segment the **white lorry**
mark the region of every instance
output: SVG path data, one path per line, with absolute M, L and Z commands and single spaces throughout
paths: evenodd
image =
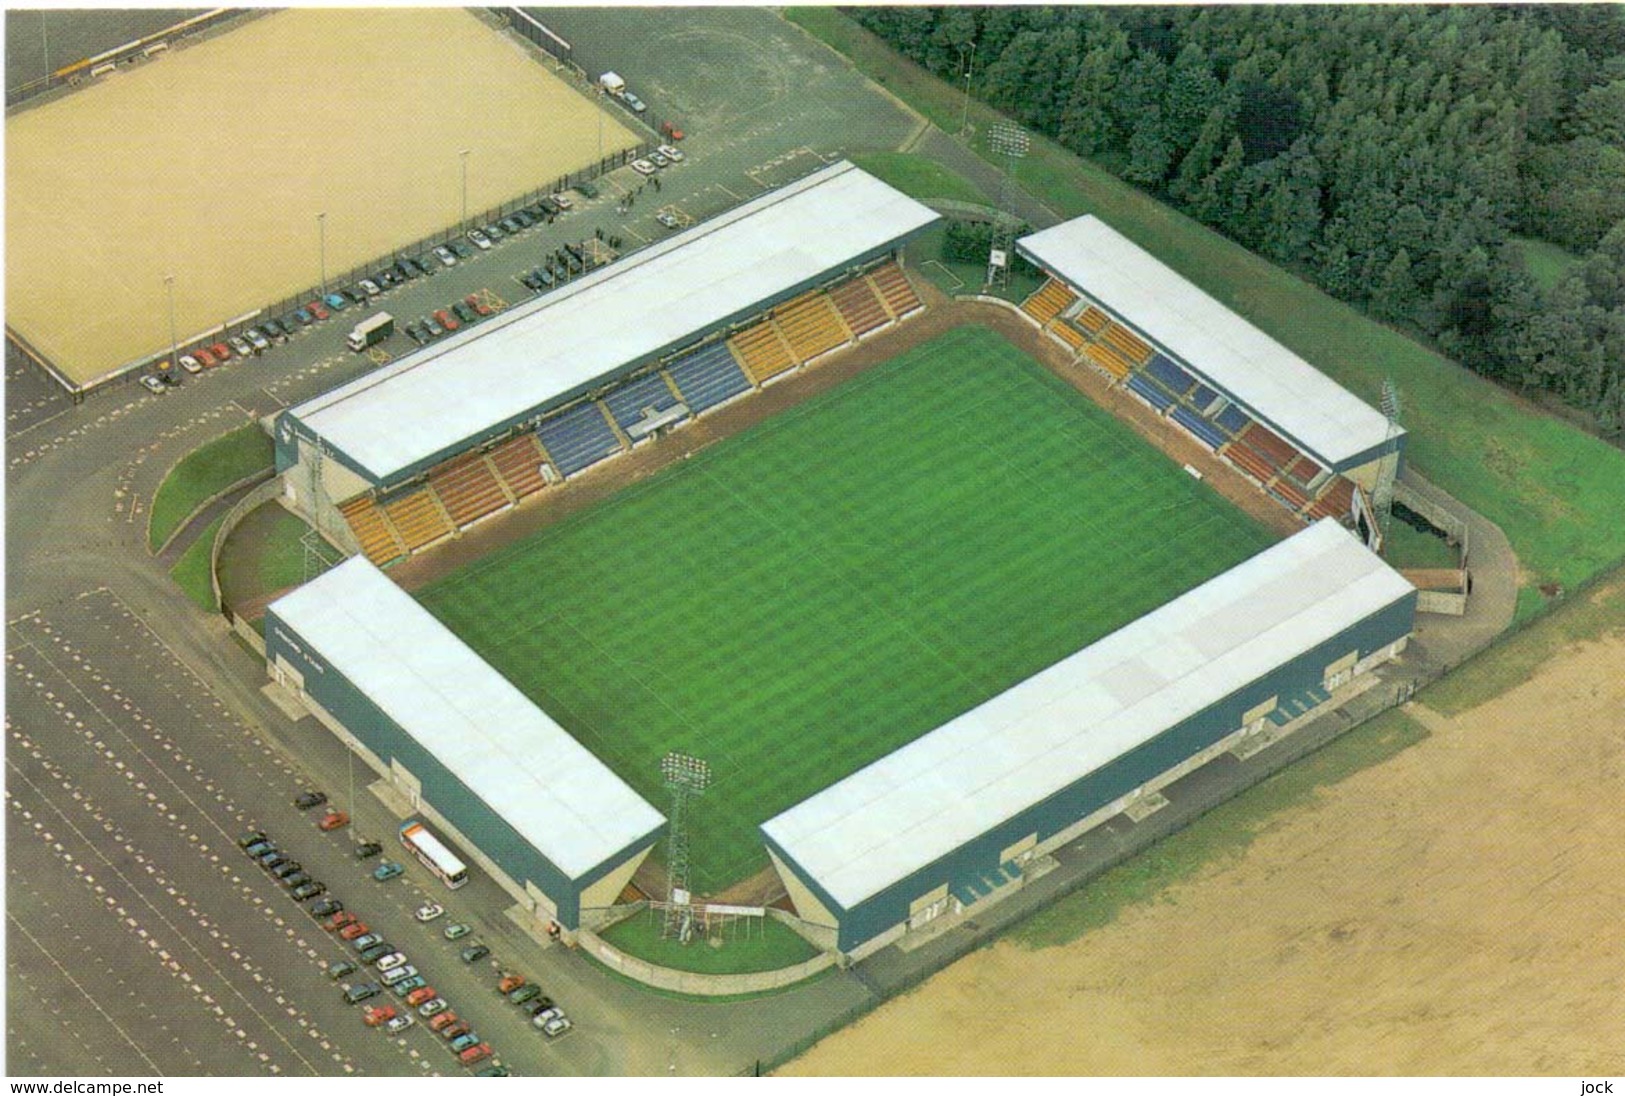
M 394 323 L 392 316 L 384 312 L 380 312 L 356 325 L 347 338 L 347 344 L 352 351 L 360 352 L 382 341 L 393 333 Z
M 625 82 L 616 72 L 606 72 L 599 77 L 599 85 L 609 95 L 619 98 L 625 94 L 626 88 Z

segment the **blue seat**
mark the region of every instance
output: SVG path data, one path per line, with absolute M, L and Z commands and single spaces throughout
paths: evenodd
M 1214 420 L 1220 426 L 1232 435 L 1238 435 L 1251 423 L 1251 419 L 1236 405 L 1232 404 L 1224 409 Z
M 597 403 L 589 401 L 542 422 L 536 427 L 536 434 L 564 476 L 569 476 L 621 451 L 622 444 L 604 417 Z
M 1138 395 L 1160 412 L 1164 410 L 1172 403 L 1172 399 L 1167 394 L 1154 384 L 1146 379 L 1140 374 L 1136 373 L 1130 376 L 1127 383 L 1127 387 Z
M 1182 396 L 1191 389 L 1195 382 L 1191 376 L 1164 355 L 1157 353 L 1152 356 L 1146 367 L 1146 372 L 1176 396 Z
M 632 381 L 604 397 L 603 402 L 622 429 L 627 429 L 644 418 L 644 413 L 647 408 L 661 413 L 680 402 L 658 374 L 651 374 Z
M 696 413 L 721 403 L 750 389 L 751 384 L 724 343 L 719 341 L 671 364 L 666 371 L 677 385 L 689 407 Z
M 1217 398 L 1217 393 L 1198 382 L 1196 389 L 1186 397 L 1187 402 L 1200 413 L 1206 411 Z
M 1174 407 L 1171 417 L 1189 432 L 1211 449 L 1217 449 L 1229 439 L 1211 423 L 1184 407 Z

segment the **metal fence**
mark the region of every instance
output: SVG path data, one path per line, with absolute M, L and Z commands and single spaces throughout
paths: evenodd
M 572 45 L 545 25 L 518 7 L 494 7 L 487 9 L 526 39 L 563 63 L 574 64 L 574 50 Z

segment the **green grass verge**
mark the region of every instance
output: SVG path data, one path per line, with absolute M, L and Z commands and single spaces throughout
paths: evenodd
M 1043 948 L 1065 944 L 1114 921 L 1126 907 L 1149 901 L 1174 901 L 1171 888 L 1239 859 L 1257 836 L 1278 821 L 1281 811 L 1314 802 L 1320 790 L 1385 761 L 1429 736 L 1425 726 L 1394 709 L 1351 731 L 1202 816 L 1193 823 L 1119 865 L 1011 929 L 1008 938 L 1030 948 Z
M 226 515 L 221 515 L 207 527 L 180 557 L 170 571 L 170 575 L 192 601 L 208 612 L 216 612 L 220 608 L 215 601 L 210 569 L 213 541 Z
M 1022 186 L 1066 218 L 1092 212 L 1374 406 L 1384 377 L 1393 377 L 1402 392 L 1409 459 L 1426 476 L 1503 528 L 1533 580 L 1573 586 L 1625 557 L 1625 454 L 1537 409 L 1443 357 L 1367 317 L 1044 138 L 1035 137 L 1017 176 Z M 957 130 L 960 101 L 954 89 L 898 55 L 833 8 L 791 8 L 785 16 L 847 56 L 864 73 L 947 130 Z M 969 112 L 978 133 L 984 133 L 999 114 L 974 101 Z
M 306 561 L 302 538 L 311 530 L 308 524 L 275 502 L 269 502 L 247 515 L 231 533 L 223 546 L 219 565 L 223 597 L 228 605 L 244 604 L 306 581 Z M 340 560 L 339 552 L 322 542 L 328 567 Z
M 988 329 L 961 327 L 419 592 L 429 609 L 648 800 L 665 802 L 657 767 L 667 750 L 685 750 L 711 762 L 714 787 L 694 808 L 691 853 L 695 890 L 708 894 L 767 865 L 757 824 L 1264 548 L 1274 536 L 1145 443 L 1133 431 Z
M 773 971 L 805 962 L 819 954 L 818 949 L 785 925 L 771 918 L 744 918 L 736 920 L 716 935 L 723 943 L 715 947 L 703 939 L 684 945 L 673 939 L 662 938 L 662 921 L 655 911 L 644 911 L 618 923 L 599 935 L 610 944 L 629 955 L 669 969 L 706 974 L 740 974 Z
M 1419 694 L 1420 701 L 1444 715 L 1455 715 L 1478 706 L 1532 677 L 1545 662 L 1572 644 L 1593 640 L 1607 634 L 1625 632 L 1625 570 L 1578 596 L 1560 602 L 1547 617 L 1486 650 Z
M 1532 238 L 1519 238 L 1515 240 L 1523 250 L 1526 269 L 1542 291 L 1551 291 L 1571 268 L 1581 262 L 1580 258 L 1556 244 Z
M 1391 566 L 1397 569 L 1421 569 L 1428 568 L 1451 569 L 1460 567 L 1459 551 L 1440 538 L 1417 530 L 1395 518 L 1390 523 L 1384 546 L 1383 556 Z
M 153 498 L 149 521 L 149 546 L 155 552 L 198 505 L 231 485 L 273 465 L 274 453 L 272 439 L 254 424 L 248 424 L 205 444 L 178 462 L 161 483 Z
M 946 223 L 940 222 L 927 229 L 906 246 L 906 256 L 911 268 L 947 295 L 978 294 L 993 296 L 1019 304 L 1043 284 L 1045 278 L 1023 264 L 1012 271 L 1007 285 L 987 287 L 983 285 L 986 269 L 984 264 L 950 260 L 944 254 Z
M 987 206 L 992 200 L 967 179 L 932 160 L 921 155 L 895 152 L 854 153 L 851 159 L 861 168 L 908 195 L 922 202 L 943 199 Z

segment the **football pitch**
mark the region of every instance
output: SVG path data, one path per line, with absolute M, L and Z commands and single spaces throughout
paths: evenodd
M 613 497 L 606 502 L 419 591 L 421 602 L 655 806 L 667 809 L 658 763 L 667 750 L 683 750 L 710 762 L 713 785 L 691 814 L 691 880 L 697 893 L 712 893 L 766 865 L 757 824 L 1266 547 L 1275 537 L 994 332 L 958 328 Z

